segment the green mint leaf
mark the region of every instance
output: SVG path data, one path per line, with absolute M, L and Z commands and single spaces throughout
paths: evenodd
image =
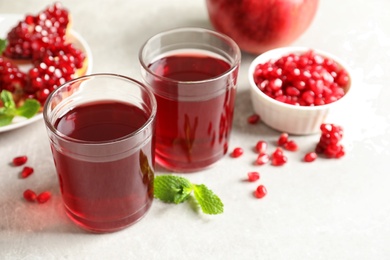
M 3 39 L 0 38 L 0 56 L 5 49 L 7 44 L 7 40 Z
M 203 184 L 193 184 L 185 178 L 177 176 L 171 175 L 163 175 L 155 177 L 154 183 L 154 197 L 168 203 L 182 203 L 190 198 L 194 199 L 197 205 L 199 205 L 202 210 L 205 214 L 221 214 L 224 210 L 224 206 L 220 198 L 216 195 L 209 189 Z M 194 196 L 190 196 L 193 191 Z
M 40 104 L 37 100 L 33 99 L 26 99 L 23 105 L 17 108 L 16 110 L 16 114 L 23 117 L 27 118 L 31 118 L 32 117 L 38 112 L 40 108 Z
M 163 175 L 159 176 L 156 176 L 154 180 L 154 197 L 168 203 L 173 203 L 178 204 L 183 202 L 187 200 L 193 189 L 193 186 L 190 181 L 182 177 L 171 175 Z
M 15 115 L 15 102 L 14 104 L 12 93 L 8 91 L 4 90 L 0 93 L 0 99 L 4 106 L 0 108 L 0 126 L 4 126 L 7 125 L 11 123 Z
M 26 99 L 24 103 L 21 107 L 16 108 L 16 106 L 11 92 L 4 90 L 0 92 L 0 99 L 4 106 L 0 108 L 0 126 L 4 126 L 10 124 L 15 116 L 21 116 L 26 118 L 30 118 L 36 114 L 39 110 L 40 104 L 37 100 L 33 99 Z
M 14 117 L 14 116 L 4 113 L 2 109 L 0 109 L 0 127 L 2 126 L 9 125 L 12 121 Z
M 0 94 L 0 98 L 5 108 L 10 109 L 14 109 L 16 107 L 15 103 L 13 99 L 12 93 L 6 90 L 3 90 Z
M 194 195 L 196 200 L 200 206 L 203 212 L 207 214 L 219 214 L 223 213 L 224 209 L 224 206 L 222 202 L 218 196 L 216 195 L 209 189 L 203 184 L 199 184 L 201 185 L 194 185 Z

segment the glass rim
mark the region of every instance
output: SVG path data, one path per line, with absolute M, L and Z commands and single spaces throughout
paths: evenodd
M 53 91 L 49 95 L 44 105 L 42 113 L 46 127 L 50 130 L 50 132 L 56 136 L 56 137 L 68 142 L 81 144 L 82 145 L 104 145 L 116 143 L 127 140 L 132 137 L 136 136 L 145 129 L 149 127 L 155 119 L 157 111 L 157 102 L 153 93 L 148 87 L 137 80 L 123 75 L 112 73 L 94 73 L 92 74 L 84 75 L 68 81 L 61 85 Z M 124 80 L 132 83 L 139 86 L 143 90 L 145 91 L 150 99 L 151 107 L 151 112 L 146 121 L 143 125 L 136 130 L 128 134 L 118 138 L 108 140 L 100 141 L 89 141 L 73 138 L 66 135 L 56 129 L 50 119 L 48 114 L 49 112 L 49 105 L 48 105 L 53 98 L 55 94 L 65 87 L 73 83 L 96 77 L 110 77 Z
M 241 51 L 238 45 L 233 39 L 226 35 L 209 29 L 197 27 L 182 27 L 163 31 L 156 34 L 147 39 L 143 44 L 140 49 L 138 57 L 141 65 L 146 71 L 155 77 L 161 80 L 168 81 L 174 83 L 179 83 L 182 85 L 188 85 L 206 83 L 218 80 L 230 74 L 240 65 L 241 59 Z M 228 70 L 217 76 L 202 80 L 190 81 L 184 81 L 172 79 L 168 77 L 162 76 L 149 69 L 148 64 L 145 63 L 143 57 L 143 52 L 146 46 L 155 39 L 161 36 L 181 32 L 188 32 L 207 33 L 216 37 L 222 39 L 231 46 L 235 53 L 235 56 L 233 62 Z

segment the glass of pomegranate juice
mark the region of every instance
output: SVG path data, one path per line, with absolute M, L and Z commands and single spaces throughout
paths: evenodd
M 63 201 L 67 215 L 77 224 L 83 228 L 90 231 L 100 233 L 117 231 L 134 223 L 146 214 L 153 200 L 154 158 L 154 135 L 156 108 L 156 101 L 152 92 L 141 83 L 123 76 L 111 74 L 95 74 L 78 78 L 68 82 L 55 90 L 48 99 L 44 107 L 43 114 L 50 142 L 55 165 L 58 176 Z
M 146 41 L 139 53 L 142 77 L 146 85 L 150 86 L 154 93 L 158 104 L 156 123 L 156 162 L 168 169 L 178 172 L 192 172 L 204 169 L 221 159 L 227 151 L 232 124 L 236 91 L 236 85 L 241 56 L 239 48 L 235 42 L 228 37 L 216 32 L 200 28 L 180 28 L 157 34 Z

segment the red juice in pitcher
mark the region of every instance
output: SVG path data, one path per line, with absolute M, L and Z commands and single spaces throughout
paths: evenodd
M 236 89 L 236 81 L 238 69 L 232 70 L 231 64 L 220 56 L 204 51 L 187 51 L 176 52 L 160 57 L 149 65 L 149 69 L 156 75 L 160 76 L 148 81 L 152 87 L 158 104 L 156 123 L 156 161 L 169 169 L 185 172 L 203 169 L 220 159 L 227 152 L 230 133 L 232 124 Z M 228 70 L 233 71 L 226 76 Z
M 85 229 L 108 232 L 118 230 L 141 218 L 150 207 L 153 199 L 153 145 L 150 141 L 140 149 L 131 152 L 125 147 L 122 151 L 119 144 L 125 137 L 141 128 L 148 119 L 146 113 L 134 105 L 115 101 L 98 101 L 77 106 L 58 118 L 54 125 L 57 130 L 68 137 L 86 144 L 82 153 L 94 154 L 86 159 L 78 151 L 70 153 L 65 148 L 59 151 L 52 148 L 53 155 L 59 179 L 61 191 L 67 214 L 77 223 Z M 113 145 L 99 146 L 99 143 L 109 142 Z M 148 158 L 145 154 L 152 154 L 152 158 Z M 110 156 L 105 156 L 106 152 Z

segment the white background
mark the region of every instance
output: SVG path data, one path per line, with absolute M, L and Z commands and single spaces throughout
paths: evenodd
M 310 164 L 300 162 L 304 152 L 313 149 L 319 135 L 294 137 L 300 146 L 300 151 L 287 154 L 289 161 L 284 167 L 254 166 L 253 162 L 256 157 L 252 150 L 254 144 L 262 138 L 273 146 L 279 134 L 264 125 L 247 125 L 246 118 L 252 113 L 247 76 L 247 69 L 254 55 L 243 54 L 232 137 L 230 147 L 240 146 L 245 149 L 245 155 L 237 160 L 227 156 L 211 168 L 202 172 L 186 175 L 193 183 L 204 183 L 218 194 L 225 204 L 225 213 L 217 216 L 207 216 L 193 210 L 188 204 L 174 205 L 164 204 L 156 200 L 146 217 L 136 225 L 116 233 L 100 235 L 87 233 L 77 227 L 66 217 L 61 202 L 58 185 L 45 128 L 42 120 L 21 128 L 0 134 L 0 259 L 352 259 L 390 259 L 390 176 L 389 169 L 390 147 L 389 143 L 390 109 L 390 2 L 386 0 L 322 0 L 317 15 L 308 31 L 293 44 L 322 49 L 338 56 L 354 69 L 353 91 L 347 105 L 332 116 L 335 123 L 340 123 L 345 129 L 344 145 L 347 155 L 339 160 L 320 159 Z M 91 47 L 94 59 L 93 72 L 114 72 L 140 79 L 138 51 L 143 42 L 155 33 L 175 27 L 192 26 L 211 28 L 204 0 L 137 1 L 121 0 L 109 1 L 71 0 L 63 2 L 73 15 L 73 28 L 83 36 Z M 0 0 L 0 13 L 36 13 L 52 2 L 47 0 L 26 0 L 10 1 Z M 33 187 L 37 190 L 51 190 L 54 197 L 48 203 L 41 205 L 27 203 L 22 198 L 23 190 Z M 18 179 L 20 169 L 9 165 L 13 157 L 21 154 L 29 155 L 29 165 L 35 167 L 35 173 L 26 180 Z M 260 183 L 268 188 L 268 195 L 259 201 L 251 194 Z M 245 181 L 247 171 L 260 170 L 261 178 L 256 184 Z M 156 174 L 167 173 L 158 167 Z

